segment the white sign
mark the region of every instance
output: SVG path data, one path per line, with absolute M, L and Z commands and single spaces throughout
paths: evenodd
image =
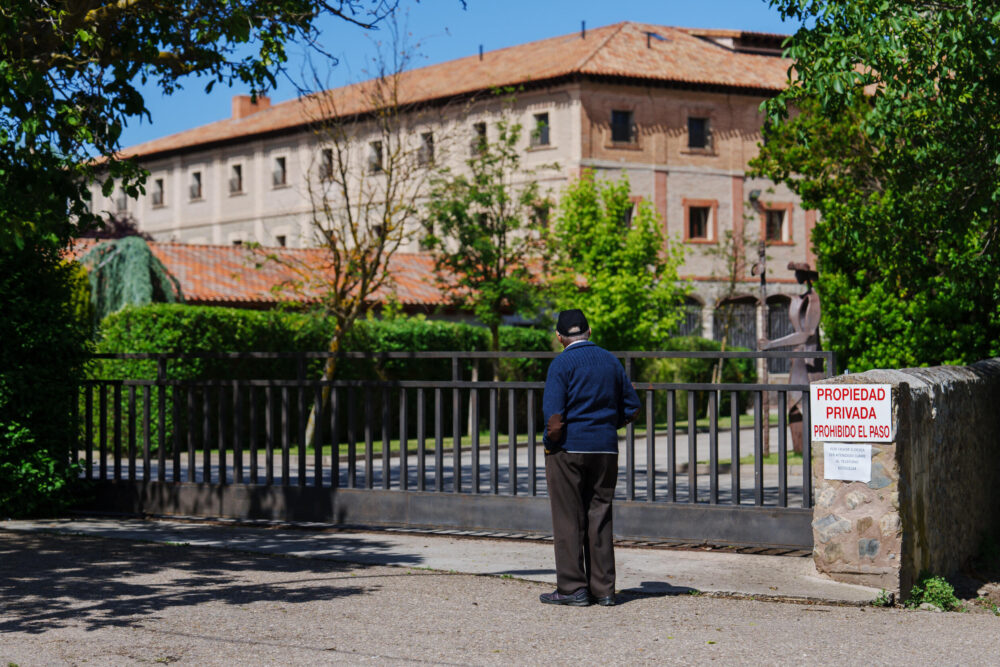
M 824 443 L 824 478 L 830 480 L 871 482 L 871 445 L 846 444 L 842 443 Z
M 891 385 L 885 384 L 871 385 L 865 384 L 849 385 L 813 384 L 810 388 L 810 416 L 813 441 L 866 442 L 886 442 L 892 439 L 892 424 Z

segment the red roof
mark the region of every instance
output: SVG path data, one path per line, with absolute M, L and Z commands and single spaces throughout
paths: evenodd
M 520 45 L 450 61 L 402 73 L 399 84 L 400 104 L 410 104 L 442 100 L 504 86 L 543 82 L 573 75 L 606 76 L 760 92 L 778 92 L 786 86 L 788 59 L 731 49 L 712 41 L 712 37 L 741 37 L 776 40 L 781 36 L 735 31 L 700 30 L 626 22 L 587 31 L 584 39 L 579 32 Z M 223 120 L 124 149 L 123 156 L 147 156 L 300 127 L 317 118 L 322 107 L 316 96 L 308 96 L 264 108 L 243 118 Z M 347 116 L 371 110 L 365 91 L 369 83 L 363 82 L 331 91 L 339 115 Z
M 307 267 L 318 275 L 324 271 L 328 261 L 326 249 L 263 248 L 256 251 L 246 247 L 147 242 L 153 253 L 179 282 L 185 302 L 198 305 L 221 305 L 241 307 L 268 307 L 281 302 L 313 303 L 318 301 L 319 289 L 306 287 L 299 291 L 279 288 L 283 283 L 296 277 L 296 273 L 275 261 L 262 261 L 267 254 L 273 254 L 298 266 Z M 449 300 L 434 284 L 433 259 L 427 254 L 394 253 L 389 266 L 392 284 L 374 295 L 371 301 L 380 301 L 392 293 L 404 307 L 430 307 L 449 304 Z M 78 260 L 98 242 L 91 239 L 82 239 L 75 242 L 69 254 Z

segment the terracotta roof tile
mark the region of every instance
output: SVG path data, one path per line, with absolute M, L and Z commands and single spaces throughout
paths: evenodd
M 761 35 L 736 31 L 706 31 L 626 22 L 587 31 L 585 39 L 576 33 L 528 43 L 472 56 L 408 71 L 400 75 L 400 103 L 408 104 L 438 100 L 491 89 L 495 87 L 549 80 L 574 74 L 621 77 L 742 89 L 778 91 L 785 86 L 789 61 L 778 57 L 739 52 L 699 37 Z M 315 97 L 308 96 L 271 106 L 238 120 L 227 119 L 134 146 L 121 151 L 124 156 L 145 156 L 299 127 L 318 116 L 318 103 Z M 366 82 L 362 82 L 334 90 L 338 112 L 345 116 L 367 111 Z M 648 32 L 664 38 L 647 37 Z
M 270 306 L 283 301 L 310 303 L 318 300 L 319 292 L 306 290 L 302 294 L 283 289 L 278 294 L 274 290 L 295 275 L 277 262 L 264 262 L 256 269 L 262 255 L 246 247 L 148 242 L 152 252 L 179 282 L 186 302 L 201 305 L 242 305 L 250 307 Z M 408 253 L 397 253 L 391 258 L 389 270 L 394 284 L 373 295 L 372 301 L 380 301 L 391 293 L 405 306 L 429 306 L 448 305 L 448 300 L 434 284 L 433 259 L 427 255 Z M 273 253 L 285 259 L 294 260 L 321 270 L 325 263 L 325 249 L 265 248 L 265 253 Z M 77 260 L 97 243 L 89 238 L 75 241 L 68 254 Z

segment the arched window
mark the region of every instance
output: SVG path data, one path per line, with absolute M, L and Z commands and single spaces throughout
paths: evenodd
M 767 298 L 768 309 L 766 338 L 773 340 L 794 333 L 789 317 L 789 307 L 790 301 L 789 297 L 782 295 L 776 295 Z M 768 359 L 768 372 L 773 373 L 788 373 L 790 369 L 790 359 Z M 784 346 L 779 348 L 773 348 L 773 350 L 790 350 L 795 346 Z
M 702 336 L 702 314 L 703 306 L 698 300 L 691 297 L 685 297 L 684 312 L 684 316 L 679 322 L 676 335 L 681 336 Z
M 716 308 L 713 315 L 713 338 L 717 341 L 726 340 L 726 348 L 740 347 L 752 350 L 757 350 L 757 342 L 756 299 L 752 297 L 741 297 L 721 302 Z

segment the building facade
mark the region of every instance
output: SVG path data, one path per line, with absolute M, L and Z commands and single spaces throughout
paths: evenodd
M 615 179 L 627 174 L 635 197 L 649 200 L 660 214 L 667 243 L 684 245 L 685 261 L 679 273 L 693 284 L 685 332 L 720 338 L 727 321 L 729 342 L 753 347 L 758 335 L 777 336 L 787 332 L 787 297 L 801 290 L 785 267 L 791 262 L 813 262 L 808 241 L 815 218 L 786 187 L 747 176 L 747 164 L 757 153 L 763 119 L 759 106 L 785 86 L 789 62 L 779 55 L 783 36 L 735 31 L 685 29 L 628 22 L 408 71 L 399 76 L 399 99 L 408 109 L 407 131 L 428 165 L 460 168 L 481 137 L 494 141 L 497 121 L 503 117 L 522 124 L 523 162 L 556 201 L 563 186 L 589 169 L 599 178 Z M 233 98 L 233 117 L 127 149 L 150 171 L 145 197 L 135 201 L 94 191 L 95 209 L 134 215 L 141 229 L 160 242 L 228 245 L 252 241 L 271 246 L 306 247 L 314 244 L 308 183 L 329 168 L 329 149 L 314 129 L 319 107 L 309 97 L 270 106 L 268 99 Z M 362 83 L 325 93 L 343 117 L 356 119 L 355 161 L 361 170 L 376 171 L 384 150 L 371 126 L 371 109 Z M 766 242 L 770 312 L 758 307 L 758 279 L 749 273 L 759 240 Z M 726 254 L 747 257 L 737 276 L 730 276 Z M 414 227 L 406 251 L 419 251 L 419 228 Z M 489 91 L 512 86 L 517 92 L 503 100 Z

